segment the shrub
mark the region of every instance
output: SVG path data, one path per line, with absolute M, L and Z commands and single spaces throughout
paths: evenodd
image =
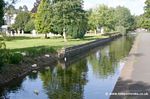
M 35 47 L 27 49 L 26 50 L 27 56 L 31 57 L 35 57 L 43 54 L 52 53 L 56 52 L 56 50 L 51 47 Z
M 20 63 L 23 59 L 23 55 L 20 53 L 11 53 L 9 57 L 9 63 L 12 64 L 16 64 Z
M 4 49 L 0 49 L 0 67 L 4 65 L 5 63 L 9 63 L 9 56 L 10 54 L 8 50 Z

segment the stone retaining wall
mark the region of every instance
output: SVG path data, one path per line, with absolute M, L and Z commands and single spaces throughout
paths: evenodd
M 108 38 L 95 40 L 95 41 L 84 44 L 71 47 L 64 49 L 62 49 L 64 50 L 60 52 L 62 53 L 59 53 L 58 57 L 61 59 L 64 59 L 65 61 L 69 59 L 70 58 L 74 57 L 81 54 L 85 53 L 90 50 L 105 44 L 121 36 L 121 34 L 117 35 L 116 35 L 112 37 Z

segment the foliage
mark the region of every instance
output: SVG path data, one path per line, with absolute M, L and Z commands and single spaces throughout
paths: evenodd
M 36 3 L 35 1 L 34 6 L 31 11 L 32 13 L 36 13 L 38 9 L 38 7 L 40 3 L 41 0 L 36 0 Z
M 116 26 L 115 29 L 117 31 L 121 33 L 123 34 L 121 35 L 126 35 L 127 31 L 126 33 L 126 28 L 123 26 Z
M 40 56 L 41 55 L 49 53 L 56 53 L 56 50 L 54 48 L 50 47 L 34 47 L 32 48 L 24 49 L 23 52 L 24 50 L 26 54 L 27 52 L 27 56 L 32 57 Z
M 55 4 L 54 9 L 54 13 L 55 11 L 53 20 L 52 24 L 53 22 L 53 27 L 54 31 L 59 31 L 57 32 L 61 34 L 65 31 L 62 31 L 65 29 L 66 34 L 72 36 L 74 38 L 82 38 L 86 32 L 87 28 L 87 19 L 86 12 L 83 10 L 82 5 L 83 1 L 81 0 L 76 0 L 78 1 L 69 0 L 71 1 L 63 0 L 65 1 L 60 1 L 53 3 Z M 57 25 L 58 24 L 60 25 Z
M 145 10 L 144 8 L 145 12 L 144 15 L 146 18 L 150 18 L 150 0 L 146 0 L 145 3 Z
M 82 38 L 86 32 L 87 28 L 87 21 L 86 12 L 83 10 L 82 5 L 82 0 L 72 1 L 65 0 L 63 1 L 55 0 L 52 2 L 49 0 L 41 0 L 41 2 L 38 8 L 37 14 L 36 15 L 35 26 L 39 33 L 46 33 L 51 32 L 63 35 L 64 30 L 68 35 L 69 35 L 75 38 Z
M 25 25 L 29 22 L 30 18 L 30 14 L 27 12 L 21 12 L 17 15 L 16 20 L 14 26 L 14 28 L 21 30 L 22 28 L 24 30 L 25 29 Z
M 97 8 L 89 11 L 89 15 L 88 20 L 89 18 L 88 24 L 89 29 L 94 30 L 101 29 L 103 27 L 105 32 L 108 32 L 113 31 L 117 28 L 115 27 L 123 27 L 127 30 L 126 31 L 132 30 L 134 28 L 133 26 L 134 22 L 134 18 L 131 14 L 129 10 L 130 9 L 126 9 L 128 8 L 118 6 L 117 8 L 109 8 L 109 7 L 105 5 L 101 5 Z
M 99 27 L 108 27 L 109 29 L 113 29 L 113 27 L 112 26 L 114 25 L 114 21 L 113 17 L 114 19 L 113 13 L 114 15 L 113 11 L 114 12 L 113 8 L 109 8 L 105 5 L 100 5 L 97 10 L 98 14 L 99 19 L 98 17 L 99 25 Z
M 23 59 L 23 58 L 22 54 L 18 53 L 14 53 L 7 49 L 0 49 L 0 68 L 6 64 L 16 64 L 20 63 Z
M 98 18 L 98 11 L 97 13 L 96 9 L 92 9 L 88 11 L 89 15 L 88 13 L 88 30 L 92 29 L 91 30 L 97 29 L 98 25 L 99 25 Z
M 25 29 L 23 29 L 27 32 L 31 32 L 34 28 L 35 30 L 34 20 L 30 19 L 30 21 L 27 21 L 29 22 L 25 25 Z
M 12 64 L 16 64 L 20 63 L 23 59 L 23 55 L 20 53 L 11 53 L 9 56 L 9 63 Z
M 35 19 L 35 27 L 39 34 L 40 33 L 49 33 L 51 29 L 51 20 L 52 16 L 51 5 L 50 0 L 41 0 L 41 4 L 40 2 L 37 13 Z
M 3 67 L 4 64 L 9 62 L 9 55 L 10 55 L 8 50 L 4 49 L 0 49 L 0 69 L 2 65 Z
M 0 42 L 0 49 L 5 49 L 6 47 L 6 46 L 5 42 L 1 41 Z
M 116 21 L 115 25 L 116 27 L 121 26 L 125 28 L 127 32 L 132 29 L 132 25 L 134 24 L 134 19 L 130 12 L 131 11 L 127 8 L 118 6 L 115 10 L 115 16 L 114 14 L 115 18 L 115 22 Z
M 0 27 L 3 23 L 3 19 L 4 13 L 4 1 L 2 0 L 0 2 Z
M 143 10 L 145 10 L 143 15 L 137 17 L 136 24 L 137 22 L 137 27 L 139 27 L 144 28 L 149 30 L 150 28 L 150 18 L 149 20 L 150 16 L 150 0 L 146 0 L 145 3 L 145 9 Z
M 9 5 L 5 6 L 5 10 L 4 8 L 5 13 L 6 13 L 10 16 L 11 16 L 16 13 L 17 13 L 17 9 L 16 11 L 15 6 L 11 5 Z

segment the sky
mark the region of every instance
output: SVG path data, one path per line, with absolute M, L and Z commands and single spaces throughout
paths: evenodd
M 110 7 L 115 7 L 121 5 L 119 6 L 124 6 L 130 9 L 131 13 L 134 15 L 139 15 L 143 13 L 144 13 L 144 4 L 145 0 L 84 0 L 84 7 L 85 9 L 94 8 L 98 6 L 100 4 L 104 4 L 109 6 Z M 19 3 L 18 1 L 16 5 L 15 3 L 16 8 L 19 8 L 19 6 L 28 5 L 26 6 L 30 9 L 28 10 L 31 10 L 35 1 L 36 0 L 19 0 Z

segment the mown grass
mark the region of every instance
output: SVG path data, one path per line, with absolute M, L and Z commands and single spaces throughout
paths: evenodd
M 7 51 L 3 50 L 2 50 L 0 55 L 1 55 L 0 59 L 2 60 L 1 63 L 19 63 L 22 59 L 19 54 L 18 56 L 17 53 L 19 53 L 26 57 L 34 57 L 39 56 L 45 54 L 51 53 L 55 54 L 56 53 L 61 49 L 65 47 L 65 48 L 77 45 L 82 44 L 93 41 L 97 39 L 104 38 L 106 38 L 106 36 L 87 36 L 83 39 L 73 39 L 69 38 L 67 42 L 64 42 L 63 38 L 52 38 L 48 39 L 40 38 L 24 37 L 8 37 L 0 38 L 0 40 L 5 42 Z M 11 56 L 13 57 L 8 57 Z M 4 52 L 6 53 L 3 53 Z
M 7 49 L 11 49 L 15 50 L 13 49 L 18 50 L 16 49 L 20 50 L 19 49 L 31 48 L 36 47 L 34 48 L 42 46 L 51 47 L 57 50 L 61 49 L 63 47 L 68 47 L 72 46 L 86 43 L 100 38 L 104 38 L 107 36 L 87 36 L 83 39 L 68 39 L 68 42 L 64 42 L 63 38 L 52 38 L 48 39 L 40 38 L 35 38 L 31 39 L 27 38 L 22 39 L 24 38 L 19 39 L 17 38 L 18 39 L 14 38 L 13 40 L 7 40 L 5 41 Z

